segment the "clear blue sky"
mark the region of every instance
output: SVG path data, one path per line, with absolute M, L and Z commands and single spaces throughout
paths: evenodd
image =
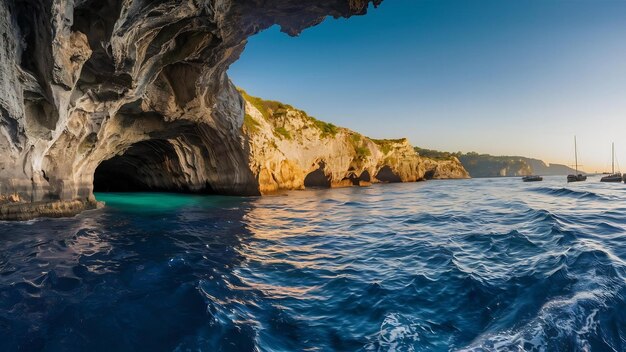
M 449 1 L 385 0 L 379 8 L 370 10 L 367 16 L 336 20 L 330 19 L 295 38 L 283 34 L 275 27 L 251 38 L 241 58 L 229 71 L 232 80 L 251 94 L 292 104 L 323 120 L 347 127 L 376 138 L 408 137 L 414 145 L 449 151 L 467 151 L 536 157 L 550 162 L 573 163 L 573 135 L 578 135 L 580 151 L 579 156 L 588 171 L 603 169 L 610 163 L 610 141 L 616 141 L 616 152 L 626 172 L 626 0 L 573 0 L 569 1 L 483 0 Z

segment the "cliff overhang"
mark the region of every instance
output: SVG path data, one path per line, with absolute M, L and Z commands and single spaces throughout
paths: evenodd
M 229 65 L 239 57 L 249 37 L 275 24 L 286 34 L 295 35 L 330 16 L 338 18 L 365 14 L 371 4 L 376 6 L 383 0 L 162 0 L 7 0 L 0 3 L 0 219 L 22 219 L 27 217 L 65 215 L 96 206 L 93 191 L 96 170 L 108 177 L 121 165 L 131 165 L 130 169 L 113 177 L 133 176 L 131 182 L 146 188 L 248 195 L 260 193 L 257 180 L 248 167 L 249 162 L 245 142 L 240 132 L 244 116 L 244 101 L 226 75 Z M 149 172 L 161 171 L 160 177 Z

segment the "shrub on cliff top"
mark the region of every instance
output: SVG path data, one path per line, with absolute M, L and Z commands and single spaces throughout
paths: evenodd
M 404 138 L 400 138 L 396 139 L 370 139 L 377 144 L 390 143 L 403 143 L 408 139 Z
M 392 151 L 393 145 L 396 144 L 404 143 L 406 140 L 406 138 L 402 138 L 398 139 L 372 139 L 372 141 L 378 145 L 383 153 L 387 154 Z
M 252 96 L 242 89 L 238 89 L 238 90 L 245 100 L 251 103 L 263 116 L 267 121 L 274 117 L 274 114 L 282 115 L 286 114 L 288 109 L 295 110 L 292 106 L 277 101 L 267 100 Z
M 450 160 L 461 155 L 461 153 L 455 153 L 445 152 L 434 150 L 424 148 L 414 147 L 414 150 L 421 156 L 436 160 Z
M 308 118 L 313 122 L 314 126 L 320 130 L 321 132 L 321 138 L 327 138 L 325 137 L 330 136 L 334 137 L 339 131 L 339 127 L 333 124 L 318 120 L 313 117 L 307 115 Z
M 250 102 L 263 116 L 267 120 L 271 122 L 274 117 L 278 115 L 286 115 L 289 109 L 300 113 L 302 117 L 312 122 L 315 127 L 321 131 L 321 138 L 325 138 L 329 136 L 333 137 L 339 132 L 340 128 L 333 124 L 318 120 L 314 117 L 310 116 L 304 111 L 294 108 L 293 106 L 276 101 L 266 100 L 249 95 L 246 91 L 240 88 L 237 88 L 246 101 Z M 277 127 L 276 132 L 285 136 Z M 285 130 L 285 132 L 290 135 L 289 132 Z

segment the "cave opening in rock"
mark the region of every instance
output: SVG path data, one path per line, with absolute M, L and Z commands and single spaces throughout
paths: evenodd
M 322 161 L 319 165 L 317 169 L 311 172 L 305 177 L 304 184 L 306 188 L 330 188 L 331 184 L 331 178 L 324 173 L 325 164 Z
M 123 154 L 115 156 L 102 162 L 95 171 L 94 178 L 94 192 L 141 192 L 156 191 L 179 192 L 189 192 L 188 186 L 181 168 L 180 160 L 173 145 L 166 140 L 151 140 L 137 143 L 128 148 Z M 207 194 L 211 189 L 207 187 Z
M 384 183 L 393 183 L 402 182 L 402 179 L 387 165 L 386 165 L 380 169 L 376 175 L 377 179 Z
M 366 169 L 359 177 L 359 181 L 367 182 L 371 182 L 371 177 L 368 171 Z
M 435 170 L 429 170 L 425 172 L 424 177 L 425 180 L 432 180 L 434 178 L 435 174 Z

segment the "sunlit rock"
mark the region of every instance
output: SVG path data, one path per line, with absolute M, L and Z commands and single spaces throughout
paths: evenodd
M 253 97 L 242 91 L 246 104 L 243 129 L 250 152 L 250 170 L 257 177 L 260 193 L 267 193 L 285 189 L 303 189 L 307 187 L 334 187 L 365 186 L 375 183 L 411 182 L 429 179 L 458 178 L 467 178 L 468 174 L 456 158 L 437 160 L 419 156 L 406 139 L 388 140 L 371 139 L 351 130 L 321 121 L 310 116 L 305 112 L 283 103 Z

